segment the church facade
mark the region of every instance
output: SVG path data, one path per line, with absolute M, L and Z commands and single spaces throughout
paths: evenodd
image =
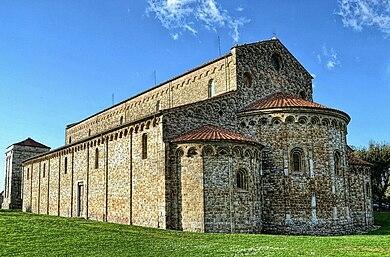
M 149 90 L 66 127 L 64 146 L 26 160 L 23 164 L 23 210 L 35 213 L 72 217 L 82 217 L 95 220 L 159 228 L 201 232 L 315 234 L 342 234 L 368 230 L 373 224 L 372 196 L 369 164 L 355 157 L 346 142 L 347 128 L 350 118 L 347 113 L 312 102 L 312 76 L 277 38 L 233 47 L 229 53 L 182 74 Z

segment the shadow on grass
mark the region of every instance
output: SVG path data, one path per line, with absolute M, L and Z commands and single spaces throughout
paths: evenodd
M 380 228 L 371 232 L 367 234 L 370 235 L 390 235 L 390 212 L 388 211 L 383 211 L 379 212 L 374 212 L 374 222 L 376 226 L 380 226 Z

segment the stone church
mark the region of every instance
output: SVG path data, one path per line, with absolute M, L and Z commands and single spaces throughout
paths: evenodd
M 81 217 L 94 220 L 184 231 L 238 233 L 335 234 L 353 233 L 370 229 L 373 223 L 370 165 L 354 156 L 346 141 L 347 129 L 350 117 L 347 113 L 313 102 L 312 76 L 277 38 L 269 40 L 234 46 L 229 53 L 186 72 L 146 91 L 70 125 L 66 126 L 64 146 L 37 155 L 23 162 L 22 193 L 23 211 L 68 217 Z

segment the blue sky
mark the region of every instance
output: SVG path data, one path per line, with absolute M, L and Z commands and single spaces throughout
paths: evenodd
M 110 105 L 115 94 L 114 102 L 118 102 L 150 87 L 155 83 L 153 73 L 156 69 L 157 81 L 161 82 L 201 63 L 218 56 L 218 35 L 221 41 L 221 49 L 224 54 L 235 44 L 268 39 L 275 34 L 308 70 L 314 75 L 314 101 L 346 111 L 352 118 L 349 128 L 348 140 L 350 145 L 365 146 L 370 140 L 389 141 L 390 129 L 389 103 L 390 99 L 390 0 L 265 1 L 259 0 L 229 0 L 107 1 L 24 1 L 2 0 L 0 6 L 0 148 L 2 152 L 11 144 L 30 137 L 53 148 L 63 145 L 65 125 L 82 119 Z M 4 184 L 4 155 L 0 162 L 0 190 Z

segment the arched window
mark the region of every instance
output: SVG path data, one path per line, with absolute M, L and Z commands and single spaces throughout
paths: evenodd
M 214 96 L 215 96 L 216 89 L 215 88 L 215 83 L 213 79 L 211 79 L 210 81 L 209 79 L 208 88 L 208 97 L 210 98 Z
M 250 87 L 251 87 L 252 83 L 252 77 L 250 73 L 249 72 L 245 72 L 244 75 L 244 82 L 245 86 Z
M 147 135 L 146 133 L 142 135 L 142 159 L 146 159 L 147 157 Z
M 68 162 L 67 156 L 66 158 L 65 156 L 64 163 L 64 174 L 67 174 Z
M 246 182 L 245 171 L 243 170 L 238 170 L 236 174 L 236 186 L 238 189 L 242 189 L 246 190 Z
M 337 150 L 334 154 L 334 170 L 335 174 L 341 176 L 339 175 L 343 175 L 341 173 L 341 157 L 339 152 Z
M 306 99 L 306 95 L 305 91 L 301 91 L 299 94 L 302 99 Z
M 271 61 L 272 65 L 276 71 L 280 71 L 280 70 L 282 66 L 281 62 L 281 58 L 279 54 L 275 53 L 271 56 Z
M 292 150 L 290 155 L 291 167 L 291 168 L 293 172 L 299 172 L 303 170 L 303 153 L 302 149 L 298 148 L 296 148 Z
M 43 167 L 43 175 L 42 173 L 44 179 L 45 177 L 46 169 L 46 165 L 44 162 Z
M 124 119 L 122 115 L 120 118 L 120 125 L 124 124 L 123 123 L 123 121 Z
M 99 150 L 97 147 L 95 150 L 95 169 L 98 169 L 99 167 Z
M 88 136 L 91 136 L 91 129 L 89 129 L 88 132 Z

